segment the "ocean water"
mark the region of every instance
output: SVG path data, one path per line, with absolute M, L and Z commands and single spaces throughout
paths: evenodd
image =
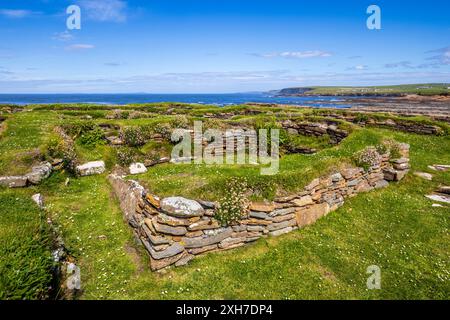
M 222 94 L 139 94 L 134 94 L 0 94 L 0 104 L 14 104 L 18 105 L 35 104 L 72 103 L 84 103 L 107 104 L 121 105 L 133 103 L 172 102 L 190 103 L 209 104 L 221 106 L 240 104 L 251 102 L 262 103 L 271 103 L 300 105 L 318 107 L 334 107 L 347 108 L 352 106 L 352 103 L 348 102 L 346 97 L 330 97 L 326 96 L 308 97 L 280 97 L 264 93 L 244 93 Z M 356 98 L 352 97 L 352 102 Z

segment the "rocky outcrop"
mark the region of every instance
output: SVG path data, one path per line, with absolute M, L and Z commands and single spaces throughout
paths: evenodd
M 125 179 L 120 176 L 112 174 L 108 178 L 119 200 L 125 219 L 132 228 L 135 235 L 150 254 L 150 266 L 153 271 L 172 265 L 178 266 L 186 264 L 195 256 L 208 252 L 226 250 L 239 247 L 268 235 L 278 236 L 312 224 L 317 220 L 343 205 L 345 199 L 359 193 L 387 186 L 389 181 L 400 181 L 409 170 L 409 145 L 400 144 L 402 159 L 390 159 L 388 154 L 382 156 L 379 163 L 366 170 L 356 167 L 348 167 L 332 174 L 315 179 L 300 192 L 292 195 L 278 197 L 272 202 L 254 202 L 249 205 L 248 212 L 238 223 L 223 227 L 214 217 L 216 204 L 204 201 L 196 201 L 178 197 L 160 199 L 147 191 L 135 181 Z

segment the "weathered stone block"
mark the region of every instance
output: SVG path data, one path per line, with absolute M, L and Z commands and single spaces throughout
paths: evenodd
M 165 237 L 161 236 L 157 236 L 149 234 L 147 234 L 147 237 L 153 245 L 160 245 L 167 244 L 171 244 L 171 240 Z
M 236 232 L 240 232 L 245 231 L 247 230 L 247 226 L 245 225 L 240 225 L 242 224 L 238 225 L 232 226 L 233 231 Z
M 294 218 L 295 218 L 295 214 L 293 213 L 285 215 L 283 215 L 274 217 L 273 220 L 274 223 L 277 223 L 290 220 Z
M 367 192 L 373 189 L 373 188 L 366 180 L 362 180 L 355 188 L 355 191 L 359 193 L 360 192 Z
M 248 235 L 248 232 L 246 231 L 243 231 L 239 232 L 234 232 L 231 237 L 234 238 L 239 238 L 244 237 L 245 239 Z
M 261 232 L 266 228 L 263 226 L 255 226 L 249 225 L 247 228 L 248 231 L 251 232 Z
M 186 234 L 187 233 L 187 229 L 186 228 L 182 226 L 174 227 L 167 225 L 158 223 L 155 218 L 152 220 L 153 226 L 158 233 L 162 233 L 177 236 L 181 236 Z
M 144 218 L 144 221 L 143 219 L 145 226 L 144 224 L 144 228 L 146 225 L 148 229 L 155 234 L 156 234 L 156 229 L 155 229 L 153 224 L 152 219 L 148 218 Z
M 270 213 L 269 216 L 272 217 L 284 215 L 289 214 L 295 212 L 296 209 L 293 207 L 287 207 L 289 208 L 277 209 L 275 210 Z
M 256 219 L 252 218 L 250 219 L 242 220 L 241 223 L 247 225 L 267 225 L 271 224 L 271 221 L 260 219 Z
M 292 231 L 294 229 L 290 226 L 287 227 L 282 229 L 281 229 L 270 232 L 270 235 L 275 236 L 280 236 L 280 235 L 288 233 Z
M 199 230 L 197 231 L 188 231 L 185 235 L 185 237 L 197 237 L 202 236 L 204 235 L 203 231 Z
M 291 202 L 294 204 L 299 207 L 305 206 L 313 203 L 313 201 L 310 195 L 306 195 L 298 199 L 295 199 Z
M 175 227 L 178 226 L 187 226 L 197 221 L 191 221 L 189 220 L 194 218 L 186 219 L 174 217 L 161 213 L 159 213 L 156 217 L 156 219 L 157 223 L 164 224 Z M 195 219 L 199 219 L 199 217 L 195 217 Z
M 286 202 L 289 202 L 293 200 L 299 196 L 297 195 L 291 195 L 289 196 L 278 197 L 274 199 L 276 200 L 274 201 L 284 203 Z
M 154 271 L 155 271 L 166 267 L 173 264 L 185 256 L 187 254 L 184 252 L 182 252 L 174 256 L 164 259 L 159 259 L 161 260 L 153 259 L 150 255 L 150 266 L 153 272 Z
M 7 176 L 5 177 L 0 177 L 0 185 L 3 186 L 11 188 L 15 188 L 26 187 L 27 185 L 28 180 L 27 177 L 23 176 Z
M 388 181 L 384 180 L 379 180 L 381 181 L 377 181 L 375 185 L 375 187 L 376 189 L 381 188 L 387 187 L 389 185 Z
M 177 267 L 187 265 L 195 256 L 191 254 L 187 254 L 182 257 L 182 258 L 175 262 L 175 266 Z
M 44 209 L 44 200 L 42 194 L 38 193 L 39 194 L 35 194 L 31 197 L 34 202 L 36 203 L 39 208 Z
M 450 194 L 450 186 L 441 186 L 438 188 L 438 192 L 441 193 L 446 194 Z
M 400 171 L 396 171 L 395 177 L 395 181 L 399 181 L 402 180 L 409 171 L 410 170 L 404 170 Z
M 202 254 L 203 253 L 214 250 L 218 249 L 218 245 L 216 244 L 211 245 L 202 247 L 201 247 L 189 249 L 188 252 L 194 255 Z
M 274 210 L 275 208 L 274 204 L 272 203 L 254 202 L 253 201 L 250 205 L 250 210 L 253 211 L 266 212 L 270 212 Z
M 384 179 L 388 181 L 393 181 L 395 180 L 396 172 L 394 169 L 390 168 L 383 169 Z
M 423 172 L 414 172 L 414 176 L 415 175 L 424 179 L 427 180 L 431 181 L 433 178 L 433 176 L 431 174 Z
M 157 196 L 153 195 L 149 193 L 147 193 L 145 197 L 146 200 L 154 207 L 158 209 L 160 208 L 160 198 Z
M 249 213 L 249 217 L 253 218 L 260 219 L 270 220 L 270 218 L 268 214 L 264 212 L 250 211 Z
M 282 221 L 284 222 L 274 223 L 270 224 L 272 225 L 268 225 L 267 230 L 272 231 L 273 231 L 285 228 L 289 226 L 289 221 Z
M 160 205 L 162 210 L 166 213 L 173 216 L 182 218 L 191 217 L 202 216 L 205 210 L 199 203 L 193 200 L 188 199 L 181 197 L 169 197 L 161 200 Z
M 32 168 L 31 172 L 26 174 L 26 178 L 27 177 L 29 182 L 33 184 L 38 184 L 51 175 L 52 170 L 52 166 L 49 162 L 45 162 L 33 167 Z
M 315 179 L 309 184 L 305 187 L 305 190 L 310 191 L 317 187 L 320 183 L 320 179 L 318 178 Z
M 342 176 L 347 180 L 351 180 L 358 176 L 358 175 L 364 171 L 362 168 L 346 168 L 341 171 Z
M 205 230 L 211 229 L 215 229 L 220 227 L 219 223 L 217 221 L 208 219 L 209 220 L 201 220 L 192 224 L 188 226 L 188 230 L 190 231 Z
M 301 209 L 297 211 L 296 216 L 297 223 L 299 227 L 312 224 L 314 222 L 319 218 L 325 215 L 330 211 L 330 207 L 328 203 L 325 202 L 320 204 L 314 205 L 306 209 Z
M 392 163 L 397 164 L 404 164 L 409 162 L 409 159 L 407 158 L 402 157 L 402 158 L 395 159 L 391 160 Z
M 185 237 L 181 240 L 185 245 L 186 248 L 195 248 L 207 246 L 218 243 L 227 238 L 231 236 L 233 232 L 231 228 L 223 228 L 225 229 L 215 235 L 207 236 L 206 234 L 205 236 L 192 238 Z
M 359 177 L 358 179 L 354 179 L 347 182 L 347 187 L 354 187 L 354 186 L 358 185 L 358 184 L 360 181 Z
M 222 249 L 231 247 L 239 243 L 245 243 L 246 237 L 236 238 L 231 238 L 231 237 L 223 240 L 219 243 L 218 247 Z
M 79 176 L 86 176 L 98 174 L 102 174 L 105 170 L 105 165 L 104 161 L 92 161 L 76 167 L 76 171 Z
M 395 168 L 393 169 L 400 170 L 405 170 L 410 168 L 409 163 L 402 163 L 400 164 L 394 163 L 393 167 Z
M 184 251 L 184 247 L 180 244 L 176 242 L 168 247 L 167 249 L 160 251 L 158 251 L 154 250 L 152 246 L 147 242 L 144 243 L 147 243 L 146 248 L 149 252 L 152 258 L 158 260 L 168 258 L 176 255 Z
M 146 166 L 142 163 L 132 163 L 129 167 L 129 171 L 131 175 L 144 173 L 148 171 L 147 170 Z
M 332 182 L 336 183 L 334 182 L 338 182 L 342 180 L 343 179 L 343 175 L 342 177 L 341 173 L 336 173 L 330 176 L 332 181 Z
M 205 201 L 201 200 L 197 200 L 198 203 L 206 209 L 215 209 L 217 205 L 216 204 L 215 202 Z

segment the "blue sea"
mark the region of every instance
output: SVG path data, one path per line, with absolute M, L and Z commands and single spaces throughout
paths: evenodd
M 135 94 L 0 94 L 0 104 L 13 104 L 17 105 L 38 104 L 69 103 L 85 103 L 106 104 L 121 105 L 133 103 L 170 102 L 191 103 L 208 104 L 222 106 L 240 104 L 252 102 L 259 103 L 268 103 L 287 104 L 318 107 L 334 107 L 347 108 L 353 105 L 347 101 L 348 97 L 331 97 L 327 96 L 307 97 L 282 97 L 276 96 L 266 93 L 244 93 L 222 94 L 151 94 L 137 93 Z M 351 97 L 353 103 L 356 97 Z

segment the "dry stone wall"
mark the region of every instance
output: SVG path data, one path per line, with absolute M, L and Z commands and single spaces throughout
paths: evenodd
M 358 167 L 348 167 L 333 174 L 315 179 L 300 192 L 289 196 L 279 197 L 269 203 L 251 203 L 247 214 L 239 222 L 229 226 L 222 226 L 214 217 L 216 204 L 212 202 L 186 199 L 181 197 L 171 197 L 162 199 L 150 193 L 135 181 L 113 174 L 109 176 L 109 180 L 118 197 L 125 219 L 132 228 L 135 235 L 150 254 L 150 265 L 152 270 L 158 270 L 172 265 L 179 266 L 187 263 L 196 256 L 208 252 L 226 250 L 242 246 L 265 236 L 278 236 L 313 223 L 323 216 L 343 205 L 344 199 L 360 193 L 387 186 L 389 181 L 400 181 L 409 170 L 409 144 L 400 144 L 401 159 L 390 159 L 388 154 L 382 156 L 381 162 L 367 171 Z
M 348 136 L 348 132 L 344 130 L 338 128 L 336 124 L 331 122 L 329 123 L 300 122 L 296 122 L 289 120 L 285 120 L 281 122 L 282 128 L 287 130 L 292 134 L 299 134 L 309 136 L 314 136 L 319 137 L 328 134 L 332 143 L 335 144 L 339 144 L 342 140 Z
M 365 114 L 360 112 L 351 112 L 348 114 L 341 114 L 333 112 L 330 109 L 330 112 L 321 115 L 351 122 L 359 125 L 386 128 L 393 130 L 397 130 L 405 132 L 427 135 L 439 135 L 444 134 L 444 129 L 437 125 L 422 123 L 413 120 L 397 119 L 380 119 L 374 116 L 369 113 L 366 113 L 366 119 L 362 119 L 360 116 Z

